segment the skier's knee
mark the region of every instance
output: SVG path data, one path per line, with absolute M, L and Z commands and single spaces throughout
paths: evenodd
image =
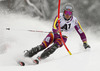
M 61 38 L 57 38 L 54 43 L 55 43 L 59 46 L 57 47 L 62 47 L 63 45 Z M 67 36 L 62 35 L 64 36 L 63 37 L 64 42 L 68 41 L 67 40 Z
M 50 32 L 43 41 L 42 44 L 46 49 L 51 43 L 53 43 L 54 38 L 54 34 L 51 32 Z

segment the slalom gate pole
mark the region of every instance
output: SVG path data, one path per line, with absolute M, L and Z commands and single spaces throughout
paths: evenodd
M 72 55 L 72 54 L 67 47 L 62 37 L 62 35 L 60 27 L 60 0 L 59 0 L 58 5 L 58 26 L 61 39 L 63 43 L 63 44 L 70 55 Z

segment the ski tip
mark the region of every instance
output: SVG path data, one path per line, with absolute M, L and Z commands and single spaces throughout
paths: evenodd
M 24 62 L 20 62 L 18 63 L 22 66 L 25 66 L 25 63 Z
M 37 60 L 32 61 L 36 64 L 39 64 L 39 61 Z

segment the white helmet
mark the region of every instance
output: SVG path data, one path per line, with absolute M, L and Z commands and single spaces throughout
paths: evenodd
M 73 15 L 73 5 L 69 3 L 67 3 L 64 8 L 64 9 L 63 13 L 66 14 Z

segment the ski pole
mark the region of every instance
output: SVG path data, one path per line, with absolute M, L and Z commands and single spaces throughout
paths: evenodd
M 52 33 L 57 34 L 59 33 L 55 33 L 51 31 L 50 32 L 46 31 L 36 30 L 22 30 L 18 29 L 16 30 L 17 29 L 6 28 L 6 30 L 11 31 L 26 31 L 33 32 L 44 33 Z
M 44 31 L 32 30 L 26 30 L 32 32 L 38 32 L 45 33 L 49 33 L 51 32 Z M 53 33 L 52 31 L 51 33 Z
M 50 32 L 46 31 L 34 30 L 23 30 L 19 29 L 15 30 L 17 29 L 6 28 L 6 30 L 11 31 L 25 31 L 34 32 L 45 33 L 50 33 Z M 51 32 L 51 34 L 52 33 L 54 32 Z
M 60 0 L 59 0 L 58 5 L 58 21 L 59 33 L 62 41 L 66 49 L 71 56 L 72 54 L 67 47 L 62 37 L 62 35 L 60 27 Z

